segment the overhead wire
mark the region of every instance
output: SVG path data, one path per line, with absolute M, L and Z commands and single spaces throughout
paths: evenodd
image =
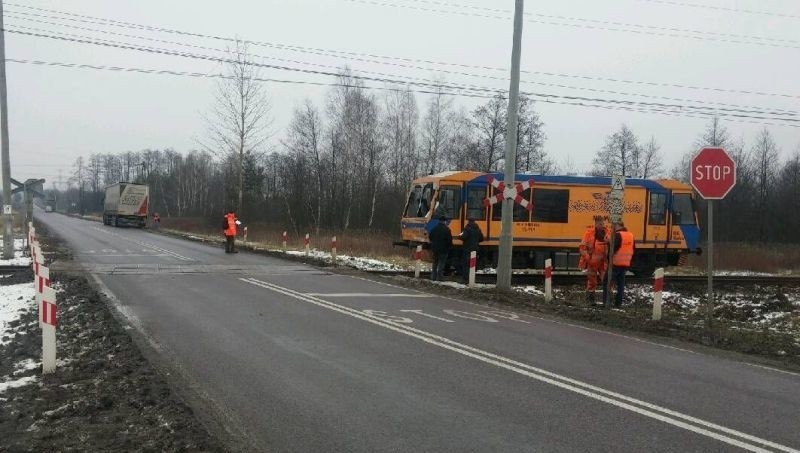
M 778 39 L 760 37 L 746 38 L 724 37 L 731 35 L 704 36 L 698 31 L 690 31 L 699 34 L 695 35 L 672 31 L 660 31 L 658 27 L 642 29 L 643 25 L 637 24 L 626 24 L 634 28 L 617 28 L 620 26 L 603 25 L 609 21 L 597 21 L 578 18 L 567 19 L 566 16 L 560 16 L 565 18 L 556 20 L 574 20 L 582 23 L 557 22 L 551 19 L 526 19 L 527 22 L 549 25 L 606 31 L 633 33 L 642 35 L 692 39 L 727 43 L 732 44 L 742 44 L 780 48 L 800 49 L 800 45 L 796 44 L 783 43 Z M 343 0 L 348 2 L 374 6 L 387 7 L 461 16 L 485 18 L 508 21 L 509 17 L 491 14 L 475 13 L 450 9 L 438 9 L 427 7 L 383 1 L 371 0 Z M 589 24 L 600 22 L 597 26 Z M 794 43 L 798 41 L 785 40 Z M 747 39 L 759 39 L 754 41 Z
M 713 5 L 709 5 L 669 0 L 639 0 L 637 1 L 666 5 L 675 6 L 726 12 L 777 17 L 792 19 L 800 19 L 800 15 L 786 14 L 760 10 L 740 9 Z
M 69 19 L 60 17 L 21 12 L 16 12 L 19 14 L 102 25 L 174 34 L 200 38 L 219 40 L 227 42 L 237 42 L 235 38 L 186 31 L 140 24 L 93 16 L 83 15 L 70 12 L 35 7 L 13 3 L 5 3 L 8 5 L 33 10 L 53 13 L 69 17 Z M 675 88 L 704 91 L 800 99 L 800 95 L 749 90 L 744 90 L 714 87 L 709 87 L 661 82 L 641 81 L 617 78 L 539 71 L 522 70 L 521 72 L 527 74 L 576 79 L 642 85 L 646 86 Z M 482 65 L 446 62 L 423 59 L 391 56 L 369 53 L 365 53 L 291 45 L 280 43 L 250 40 L 241 40 L 241 42 L 257 46 L 290 50 L 299 52 L 312 51 L 382 59 L 456 67 L 508 72 L 507 68 Z
M 522 83 L 574 90 L 579 90 L 612 94 L 682 102 L 689 102 L 707 105 L 722 106 L 726 108 L 732 107 L 734 110 L 752 113 L 798 116 L 798 111 L 776 108 L 765 109 L 761 107 L 738 104 L 665 96 L 653 95 L 595 88 L 525 80 Z M 217 52 L 227 52 L 227 50 L 175 41 L 166 40 L 144 36 L 117 32 L 35 19 L 27 20 L 47 25 L 60 26 L 85 31 L 161 43 Z M 498 76 L 440 69 L 400 63 L 386 62 L 378 60 L 356 57 L 347 57 L 321 52 L 307 52 L 312 54 L 348 60 L 399 67 L 410 69 L 424 70 L 446 74 L 489 79 L 506 82 L 507 78 Z M 256 54 L 250 55 L 259 58 L 298 64 L 337 69 L 340 68 L 334 66 Z M 370 71 L 359 70 L 359 72 L 383 76 L 391 76 L 407 78 L 407 76 Z M 52 31 L 9 23 L 7 25 L 29 30 L 47 32 Z M 64 35 L 90 39 L 95 38 L 81 35 L 76 35 L 63 33 Z M 12 15 L 7 15 L 12 18 L 19 18 Z M 421 80 L 432 81 L 430 78 Z

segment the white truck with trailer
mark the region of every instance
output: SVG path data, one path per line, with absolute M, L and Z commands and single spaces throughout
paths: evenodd
M 103 221 L 104 225 L 123 226 L 127 225 L 142 228 L 146 225 L 148 220 L 149 198 L 149 187 L 144 184 L 122 182 L 106 187 L 105 194 L 103 217 Z

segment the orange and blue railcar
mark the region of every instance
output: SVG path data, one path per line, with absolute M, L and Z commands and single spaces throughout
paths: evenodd
M 512 267 L 517 268 L 542 268 L 545 259 L 553 259 L 554 268 L 564 270 L 576 268 L 579 256 L 578 247 L 583 234 L 596 215 L 607 216 L 611 177 L 551 176 L 515 174 L 515 184 L 520 185 L 532 180 L 532 187 L 520 191 L 520 196 L 534 207 L 530 210 L 515 202 L 513 210 L 513 244 Z M 452 171 L 423 177 L 413 180 L 401 221 L 402 240 L 395 243 L 414 247 L 418 245 L 429 246 L 428 234 L 441 216 L 445 216 L 455 239 L 453 257 L 459 256 L 461 244 L 457 237 L 468 219 L 473 217 L 485 236 L 479 255 L 483 265 L 496 266 L 501 227 L 502 203 L 491 204 L 488 200 L 501 194 L 500 190 L 491 184 L 492 180 L 503 180 L 503 174 L 465 171 Z M 631 271 L 639 275 L 648 275 L 657 267 L 681 265 L 689 253 L 701 253 L 698 246 L 700 231 L 692 186 L 674 180 L 662 179 L 656 180 L 627 178 L 625 184 L 623 222 L 636 238 L 636 251 Z

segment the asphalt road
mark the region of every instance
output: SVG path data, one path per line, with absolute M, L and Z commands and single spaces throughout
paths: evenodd
M 39 212 L 36 219 L 68 242 L 75 256 L 118 301 L 120 310 L 149 338 L 155 349 L 191 378 L 194 390 L 228 417 L 258 450 L 269 451 L 586 451 L 795 451 L 800 448 L 800 376 L 632 337 L 504 311 L 346 275 L 340 275 L 290 261 L 244 253 L 229 256 L 219 247 Z

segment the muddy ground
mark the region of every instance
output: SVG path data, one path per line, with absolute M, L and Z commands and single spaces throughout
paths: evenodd
M 0 346 L 0 382 L 29 376 L 36 377 L 32 384 L 0 391 L 0 451 L 18 452 L 27 451 L 223 451 L 223 446 L 205 427 L 154 366 L 146 360 L 128 333 L 112 315 L 103 299 L 88 283 L 85 277 L 53 274 L 54 285 L 59 290 L 58 367 L 54 374 L 41 376 L 41 335 L 37 319 L 38 312 L 34 305 L 14 325 L 10 343 Z M 43 247 L 48 264 L 53 258 L 68 259 L 67 252 L 59 247 L 57 241 L 42 234 Z M 0 279 L 1 285 L 33 281 L 31 273 Z

